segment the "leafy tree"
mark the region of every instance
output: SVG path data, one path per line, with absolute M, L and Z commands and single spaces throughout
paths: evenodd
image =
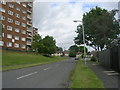
M 79 45 L 84 44 L 83 41 L 83 35 L 82 31 L 83 33 L 82 26 L 83 25 L 78 25 L 77 28 L 77 32 L 76 30 L 77 35 L 78 36 L 74 38 L 74 40 L 75 44 Z
M 84 53 L 84 46 L 80 46 L 79 48 L 80 52 Z M 88 50 L 85 46 L 85 51 L 87 54 Z
M 70 46 L 69 50 L 72 51 L 70 50 L 75 50 L 77 53 L 79 51 L 79 47 L 76 45 L 72 45 L 74 46 Z
M 56 47 L 56 51 L 58 51 L 63 52 L 63 51 L 62 47 Z
M 115 38 L 116 40 L 119 33 L 120 33 L 118 21 L 115 18 L 116 10 L 113 10 L 109 12 L 105 9 L 101 9 L 100 7 L 95 7 L 97 8 L 93 9 L 89 12 L 88 12 L 83 15 L 83 22 L 85 33 L 85 40 L 86 44 L 91 46 L 97 50 L 99 50 L 99 47 L 102 51 L 103 49 L 104 48 L 110 48 L 112 43 L 113 40 L 114 42 Z M 79 29 L 77 29 L 78 36 L 74 39 L 74 40 L 76 44 L 83 44 L 82 39 L 82 30 L 81 25 Z
M 71 50 L 69 53 L 69 57 L 76 57 L 76 51 L 75 50 Z
M 47 55 L 51 55 L 51 54 L 55 53 L 56 49 L 56 42 L 52 36 L 45 36 L 47 37 L 43 38 L 43 47 L 44 45 L 43 49 L 43 53 Z
M 34 36 L 33 35 L 32 48 L 36 53 L 42 53 L 43 47 L 42 39 L 40 35 L 38 34 Z

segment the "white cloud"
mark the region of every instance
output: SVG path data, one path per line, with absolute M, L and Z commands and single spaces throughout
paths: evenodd
M 82 3 L 75 1 L 77 0 L 71 0 L 75 2 L 76 3 L 60 2 L 59 3 L 53 2 L 38 2 L 38 0 L 35 1 L 37 2 L 34 2 L 34 6 L 33 13 L 34 11 L 33 17 L 34 15 L 33 19 L 34 23 L 33 21 L 34 26 L 39 28 L 39 34 L 43 37 L 47 35 L 53 36 L 56 39 L 57 45 L 62 47 L 66 49 L 68 49 L 68 47 L 74 44 L 73 40 L 76 35 L 75 31 L 78 24 L 79 23 L 73 23 L 73 20 L 78 19 L 82 20 L 82 16 L 85 11 L 89 11 L 91 7 L 95 7 L 97 5 L 110 10 L 117 7 L 115 2 L 113 5 L 112 3 L 94 3 L 85 3 L 87 2 Z M 89 4 L 90 7 L 85 6 L 85 4 L 87 5 Z M 111 8 L 110 4 L 113 6 Z M 91 0 L 94 1 L 96 0 Z M 90 6 L 91 5 L 93 6 Z

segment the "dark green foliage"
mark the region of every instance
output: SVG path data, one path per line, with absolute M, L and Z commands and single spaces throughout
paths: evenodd
M 97 50 L 99 51 L 99 49 L 103 50 L 103 48 L 110 48 L 112 46 L 112 42 L 118 38 L 119 37 L 117 37 L 120 32 L 119 27 L 119 26 L 118 22 L 115 17 L 116 11 L 117 10 L 111 10 L 113 11 L 109 12 L 105 9 L 102 9 L 98 7 L 97 7 L 93 9 L 90 9 L 92 10 L 88 12 L 83 15 L 83 22 L 85 33 L 85 41 L 87 45 L 91 46 Z M 82 26 L 78 26 L 81 28 L 78 28 L 76 32 L 78 33 L 78 36 L 74 39 L 75 43 L 79 45 L 82 44 L 83 44 L 82 31 Z
M 62 47 L 56 47 L 56 51 L 58 51 L 63 52 L 63 51 Z
M 98 60 L 97 57 L 93 56 L 91 57 L 91 61 L 97 61 Z
M 43 45 L 41 36 L 38 34 L 34 36 L 33 37 L 32 47 L 33 51 L 35 51 L 37 53 L 42 53 Z
M 32 48 L 36 53 L 41 53 L 49 56 L 50 55 L 54 53 L 55 53 L 56 49 L 56 43 L 53 37 L 49 36 L 46 36 L 46 37 L 42 39 L 40 35 L 38 35 L 40 34 L 36 35 L 33 37 Z
M 84 53 L 84 46 L 80 46 L 79 49 L 80 47 L 80 52 Z M 87 54 L 88 50 L 85 46 L 85 51 Z
M 56 52 L 56 43 L 53 37 L 49 36 L 45 36 L 47 37 L 43 38 L 43 46 L 44 44 L 43 49 L 43 53 L 49 55 L 50 55 Z
M 75 50 L 71 50 L 69 53 L 69 57 L 76 57 L 76 51 Z
M 79 51 L 79 47 L 76 45 L 72 45 L 74 46 L 70 46 L 69 50 L 75 50 L 77 53 Z

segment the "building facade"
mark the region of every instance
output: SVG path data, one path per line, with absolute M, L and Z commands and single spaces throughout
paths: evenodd
M 32 42 L 32 33 L 33 29 L 32 22 L 32 17 L 33 7 L 33 3 L 32 1 L 26 2 L 21 2 L 17 0 L 18 1 L 10 2 L 1 1 L 0 6 L 0 23 L 2 27 L 1 29 L 2 31 L 0 37 L 0 46 L 1 46 L 6 49 L 12 49 L 17 50 L 24 51 L 28 48 L 26 47 L 32 44 L 29 43 Z

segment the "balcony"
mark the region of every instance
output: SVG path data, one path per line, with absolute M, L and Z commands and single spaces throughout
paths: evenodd
M 28 15 L 27 14 L 27 18 L 30 20 L 32 20 L 32 16 Z
M 27 40 L 28 39 L 32 40 L 32 37 L 27 36 Z
M 32 33 L 27 33 L 28 37 L 32 37 Z
M 31 3 L 28 3 L 28 5 L 31 9 L 33 7 Z
M 32 26 L 32 22 L 28 21 L 27 24 L 28 26 Z
M 26 42 L 28 43 L 26 44 L 31 46 L 31 42 Z
M 28 33 L 29 32 L 33 32 L 33 29 L 31 28 L 27 28 Z
M 32 12 L 32 10 L 28 9 L 27 11 L 30 15 Z

